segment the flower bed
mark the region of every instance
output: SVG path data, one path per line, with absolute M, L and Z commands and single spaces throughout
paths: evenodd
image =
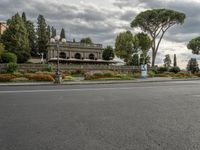
M 35 81 L 54 81 L 54 79 L 51 75 L 45 74 L 27 74 L 24 76 L 30 80 Z
M 0 82 L 9 82 L 13 79 L 17 77 L 16 76 L 12 74 L 0 74 Z

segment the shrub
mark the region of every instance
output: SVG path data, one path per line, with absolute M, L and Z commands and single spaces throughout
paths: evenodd
M 38 81 L 54 81 L 54 79 L 51 75 L 45 74 L 27 74 L 26 76 L 29 80 Z
M 175 78 L 190 78 L 195 77 L 191 74 L 189 73 L 185 73 L 181 72 L 174 75 Z
M 102 78 L 115 77 L 115 73 L 112 71 L 90 71 L 84 74 L 85 80 L 92 80 Z
M 73 81 L 75 79 L 71 76 L 66 76 L 62 79 L 65 81 Z
M 7 72 L 9 73 L 13 73 L 17 71 L 18 67 L 19 66 L 15 63 L 9 63 L 8 65 Z
M 169 72 L 177 73 L 181 71 L 179 67 L 177 66 L 173 67 L 172 66 L 169 70 Z
M 167 67 L 159 67 L 158 70 L 159 73 L 163 73 L 168 71 L 169 68 Z
M 28 81 L 28 78 L 24 77 L 18 77 L 10 80 L 13 82 L 24 82 Z
M 12 74 L 0 74 L 0 82 L 8 82 L 15 78 L 16 78 L 16 76 Z
M 135 78 L 140 78 L 141 77 L 141 73 L 134 73 L 133 76 Z
M 53 70 L 53 67 L 50 65 L 47 66 L 47 71 L 50 72 L 54 71 Z
M 155 72 L 151 70 L 148 72 L 148 76 L 150 77 L 154 77 L 155 76 Z
M 17 62 L 19 63 L 23 63 L 27 62 L 30 57 L 30 54 L 28 52 L 24 51 L 21 51 L 17 53 Z
M 16 63 L 17 61 L 17 57 L 14 53 L 6 52 L 1 55 L 1 59 L 3 63 Z

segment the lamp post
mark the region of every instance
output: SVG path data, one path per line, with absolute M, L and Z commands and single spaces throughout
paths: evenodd
M 55 82 L 53 83 L 60 84 L 62 83 L 62 76 L 60 71 L 59 60 L 59 50 L 60 52 L 59 47 L 60 49 L 59 45 L 60 43 L 64 43 L 67 41 L 64 39 L 60 39 L 60 36 L 56 36 L 55 39 L 51 39 L 51 43 L 52 42 L 56 43 L 57 55 L 57 65 L 55 75 Z

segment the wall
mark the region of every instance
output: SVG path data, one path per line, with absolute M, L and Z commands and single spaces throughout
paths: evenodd
M 64 65 L 60 64 L 60 68 L 62 71 L 73 70 L 81 70 L 85 71 L 96 70 L 109 70 L 125 72 L 135 72 L 139 71 L 139 69 L 138 67 L 130 66 L 122 66 L 106 65 Z M 18 69 L 21 71 L 29 72 L 30 71 L 47 71 L 49 66 L 48 64 L 18 64 Z M 6 64 L 0 64 L 0 71 L 2 71 L 6 70 L 8 65 Z M 52 65 L 53 70 L 57 69 L 56 68 L 56 65 Z

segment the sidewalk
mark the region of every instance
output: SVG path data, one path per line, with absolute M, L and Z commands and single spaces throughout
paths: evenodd
M 148 82 L 146 83 L 151 82 L 165 82 L 182 81 L 191 81 L 200 80 L 200 78 L 196 78 L 180 79 L 164 78 L 165 77 L 159 78 L 161 77 L 157 77 L 155 78 L 140 79 L 132 80 L 120 80 L 104 81 L 73 81 L 64 82 L 60 85 L 84 85 L 101 84 L 114 84 L 131 83 L 143 83 Z M 0 83 L 0 86 L 40 86 L 57 85 L 52 82 L 25 82 L 21 83 Z

